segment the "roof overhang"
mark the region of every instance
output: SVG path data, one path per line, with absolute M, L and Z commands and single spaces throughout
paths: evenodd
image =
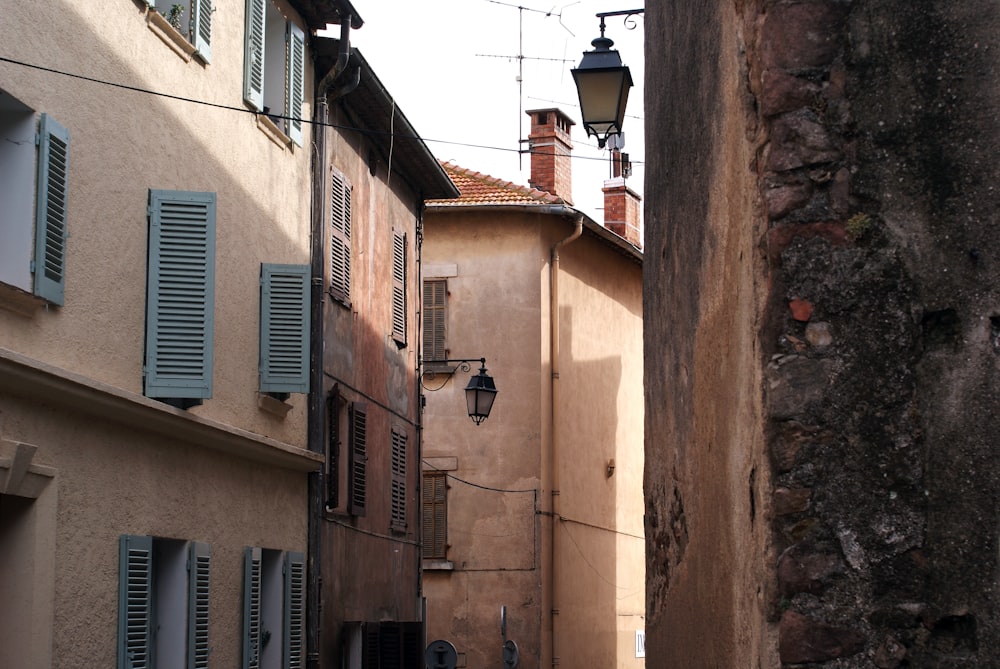
M 461 194 L 374 72 L 357 48 L 352 48 L 348 68 L 360 67 L 360 82 L 357 88 L 337 100 L 336 104 L 343 110 L 351 125 L 364 135 L 383 163 L 389 164 L 390 154 L 393 176 L 397 175 L 413 189 L 421 200 L 456 198 Z M 340 39 L 317 37 L 313 40 L 317 77 L 321 77 L 333 67 L 339 52 Z
M 341 25 L 346 18 L 350 16 L 351 29 L 360 29 L 364 23 L 349 0 L 289 0 L 290 4 L 296 9 L 306 22 L 311 30 L 324 30 L 328 24 Z

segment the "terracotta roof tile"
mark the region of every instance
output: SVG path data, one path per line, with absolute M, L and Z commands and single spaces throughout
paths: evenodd
M 442 167 L 460 192 L 460 197 L 452 199 L 433 199 L 426 201 L 429 206 L 478 206 L 501 205 L 562 204 L 566 203 L 562 198 L 534 188 L 522 186 L 458 166 L 450 162 L 441 161 Z

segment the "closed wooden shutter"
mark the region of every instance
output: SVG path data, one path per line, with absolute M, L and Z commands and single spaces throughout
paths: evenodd
M 367 486 L 367 436 L 366 432 L 367 412 L 365 403 L 357 402 L 352 404 L 350 432 L 351 446 L 350 450 L 349 513 L 358 516 L 364 516 L 366 512 Z
M 144 373 L 144 391 L 147 396 L 157 398 L 210 398 L 212 393 L 214 314 L 215 228 L 216 197 L 215 193 L 200 193 L 150 190 L 149 261 L 147 287 L 146 351 Z
M 39 128 L 39 141 L 35 237 L 34 272 L 34 293 L 54 304 L 62 305 L 64 301 L 66 242 L 68 236 L 67 225 L 68 174 L 69 164 L 69 131 L 49 116 L 42 113 Z
M 422 502 L 422 558 L 446 560 L 447 544 L 447 501 L 446 497 L 447 483 L 447 475 L 443 472 L 428 472 L 423 475 Z
M 443 279 L 428 279 L 423 282 L 423 358 L 425 363 L 431 361 L 448 359 L 448 352 L 446 346 L 446 315 L 447 281 Z
M 392 300 L 392 337 L 399 346 L 405 346 L 407 342 L 406 319 L 406 241 L 405 234 L 393 231 Z
M 392 528 L 398 530 L 405 530 L 407 526 L 406 518 L 407 506 L 407 488 L 406 483 L 407 475 L 407 445 L 408 437 L 405 432 L 394 429 L 391 432 L 391 490 L 390 519 Z
M 310 323 L 309 286 L 309 267 L 304 265 L 261 264 L 260 343 L 260 391 L 268 393 L 307 393 L 309 388 L 309 327 Z
M 351 268 L 351 188 L 342 175 L 335 171 L 331 171 L 331 207 L 330 218 L 331 224 L 330 273 L 330 292 L 333 297 L 346 305 L 350 306 Z

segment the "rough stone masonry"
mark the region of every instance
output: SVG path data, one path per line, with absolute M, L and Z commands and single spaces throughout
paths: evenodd
M 993 0 L 723 0 L 701 3 L 658 3 L 646 9 L 647 134 L 646 235 L 647 477 L 647 663 L 648 667 L 1000 667 L 1000 236 L 997 232 L 1000 187 L 1000 5 Z M 743 356 L 698 353 L 713 339 L 741 343 L 733 332 L 752 331 L 752 349 Z M 681 616 L 690 638 L 681 639 L 671 630 Z M 729 499 L 729 515 L 714 508 Z

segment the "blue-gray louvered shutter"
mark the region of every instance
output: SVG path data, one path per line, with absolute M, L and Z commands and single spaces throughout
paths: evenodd
M 404 234 L 394 231 L 393 238 L 392 295 L 392 335 L 397 344 L 401 346 L 405 346 L 407 341 L 406 320 L 406 238 Z
M 211 38 L 212 16 L 213 11 L 212 0 L 191 0 L 190 28 L 191 36 L 191 41 L 203 61 L 210 62 L 211 58 Z
M 288 124 L 288 136 L 301 147 L 303 140 L 303 123 L 302 119 L 304 94 L 304 75 L 305 39 L 304 32 L 292 22 L 288 22 L 286 37 L 288 42 L 287 49 L 287 65 L 286 80 L 287 84 L 286 105 L 286 116 L 289 117 Z
M 214 311 L 215 236 L 216 194 L 212 193 L 150 190 L 150 210 L 146 337 L 146 355 L 144 371 L 144 395 L 155 398 L 210 398 L 212 393 Z
M 46 114 L 41 114 L 39 131 L 38 172 L 36 190 L 35 254 L 32 265 L 34 274 L 34 293 L 54 304 L 63 305 L 64 299 L 66 242 L 68 236 L 67 215 L 69 140 L 69 131 Z
M 210 584 L 210 544 L 199 542 L 191 542 L 189 550 L 188 569 L 188 612 L 187 669 L 207 669 L 210 649 L 209 642 L 209 606 Z
M 261 598 L 261 571 L 262 567 L 261 554 L 261 549 L 257 547 L 249 547 L 245 549 L 243 603 L 243 638 L 242 669 L 260 669 Z
M 118 648 L 117 669 L 148 669 L 151 665 L 150 649 L 151 644 L 152 588 L 152 537 L 123 535 L 120 538 L 119 581 Z
M 258 111 L 263 109 L 264 68 L 265 53 L 264 48 L 264 41 L 266 0 L 246 0 L 244 76 L 244 100 Z
M 304 655 L 305 575 L 305 561 L 304 554 L 300 552 L 287 552 L 285 556 L 284 566 L 283 647 L 283 669 L 305 669 Z
M 351 268 L 351 187 L 340 173 L 331 170 L 331 204 L 330 219 L 331 223 L 330 274 L 330 290 L 332 297 L 350 306 Z
M 307 393 L 309 388 L 309 332 L 310 318 L 309 265 L 261 264 L 260 391 L 278 393 Z

